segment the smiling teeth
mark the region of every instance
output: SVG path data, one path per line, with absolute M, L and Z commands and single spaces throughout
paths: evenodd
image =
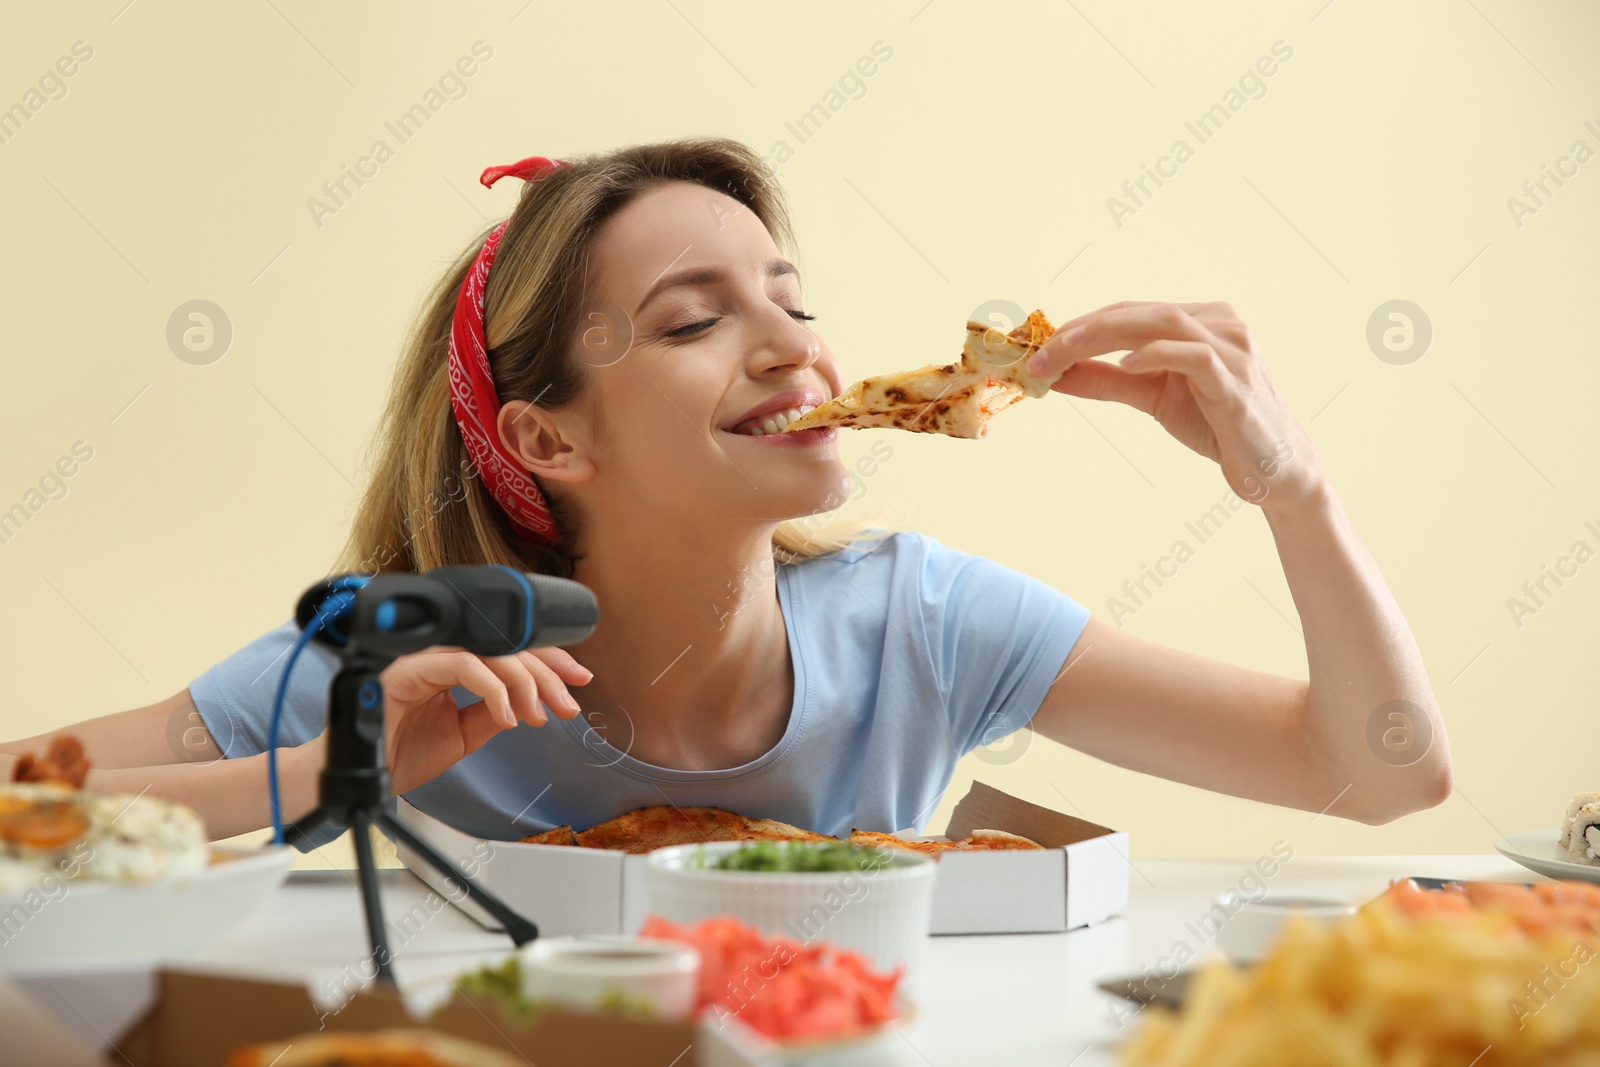
M 800 407 L 770 414 L 762 418 L 760 422 L 748 428 L 736 432 L 747 435 L 771 435 L 781 432 L 791 423 L 797 420 L 804 414 L 814 409 L 817 405 L 807 404 Z

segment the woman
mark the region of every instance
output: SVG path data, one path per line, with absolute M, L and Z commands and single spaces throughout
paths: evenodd
M 393 788 L 429 813 L 479 836 L 509 840 L 565 822 L 581 828 L 645 804 L 711 805 L 834 834 L 913 827 L 930 815 L 962 754 L 1023 727 L 1131 769 L 1258 800 L 1379 823 L 1443 801 L 1453 781 L 1443 724 L 1408 626 L 1346 516 L 1313 447 L 1273 388 L 1246 327 L 1226 304 L 1121 303 L 1064 323 L 1037 358 L 1062 393 L 1133 404 L 1220 467 L 1233 491 L 1262 507 L 1274 534 L 1308 647 L 1308 681 L 1273 676 L 1138 640 L 1036 579 L 912 532 L 819 528 L 813 517 L 839 506 L 848 483 L 832 429 L 778 436 L 783 418 L 842 391 L 837 359 L 807 321 L 798 273 L 779 253 L 793 242 L 777 185 L 756 154 L 730 140 L 692 138 L 569 161 L 530 160 L 485 172 L 486 185 L 509 172 L 527 180 L 505 229 L 473 242 L 436 289 L 401 365 L 385 415 L 376 468 L 339 570 L 406 570 L 492 562 L 575 578 L 597 594 L 602 623 L 584 643 L 491 659 L 442 648 L 398 659 L 384 674 Z M 195 806 L 218 838 L 269 824 L 263 760 L 271 702 L 295 628 L 286 622 L 212 668 L 168 701 L 71 726 L 90 754 L 89 789 L 163 794 Z M 313 807 L 333 653 L 312 644 L 292 676 L 280 762 L 286 818 Z M 1417 745 L 1403 760 L 1372 740 L 1402 729 Z M 43 736 L 2 746 L 11 755 L 44 747 Z M 1089 358 L 1128 349 L 1120 367 Z

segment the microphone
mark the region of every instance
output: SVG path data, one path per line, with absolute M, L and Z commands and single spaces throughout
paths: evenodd
M 303 631 L 328 605 L 333 605 L 315 639 L 340 647 L 352 642 L 370 652 L 396 657 L 437 645 L 459 647 L 479 655 L 506 656 L 525 648 L 576 644 L 591 635 L 599 619 L 599 605 L 591 590 L 573 580 L 517 571 L 500 565 L 442 567 L 418 574 L 342 575 L 322 581 L 305 592 L 297 605 L 296 620 Z

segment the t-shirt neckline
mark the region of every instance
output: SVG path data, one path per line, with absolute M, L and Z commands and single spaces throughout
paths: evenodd
M 619 770 L 642 779 L 673 783 L 718 782 L 741 778 L 768 768 L 782 758 L 802 732 L 810 705 L 804 647 L 791 585 L 793 564 L 775 564 L 775 579 L 780 607 L 785 625 L 794 678 L 794 692 L 784 734 L 771 749 L 743 765 L 705 770 L 690 770 L 664 767 L 643 761 L 614 746 L 594 729 L 582 713 L 570 719 L 552 717 L 552 721 L 592 765 Z

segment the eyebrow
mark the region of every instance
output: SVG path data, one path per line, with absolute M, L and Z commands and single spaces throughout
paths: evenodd
M 675 287 L 711 285 L 723 282 L 729 277 L 726 271 L 716 265 L 686 269 L 660 277 L 646 294 L 634 314 L 639 315 L 654 298 L 667 290 Z M 775 258 L 765 263 L 764 276 L 768 278 L 776 278 L 788 275 L 799 275 L 798 269 L 790 262 L 781 258 Z

